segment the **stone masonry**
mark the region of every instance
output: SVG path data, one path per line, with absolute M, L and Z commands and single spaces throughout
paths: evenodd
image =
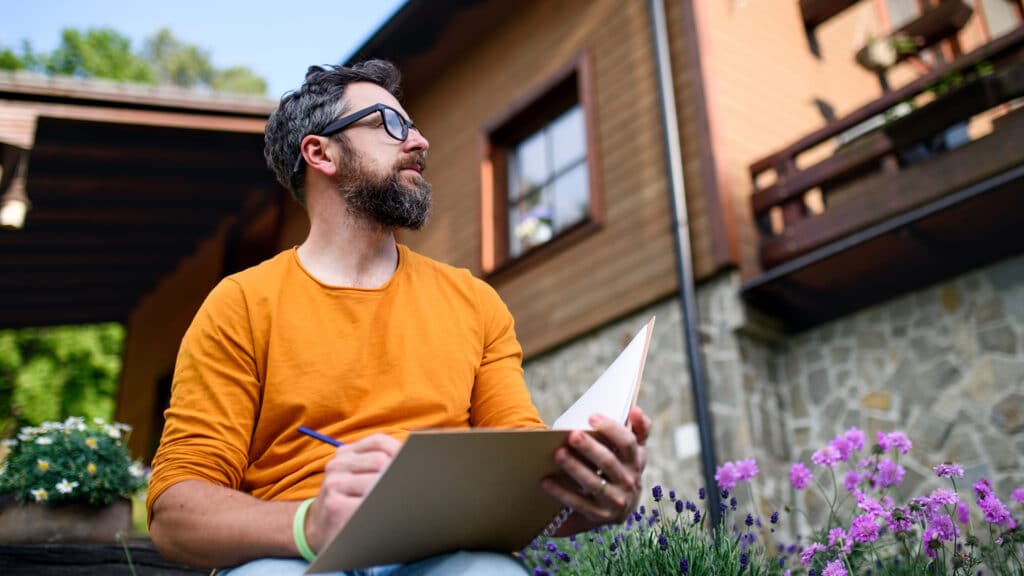
M 796 335 L 782 335 L 765 328 L 740 302 L 738 274 L 723 274 L 698 286 L 698 310 L 718 462 L 754 457 L 762 471 L 751 489 L 764 515 L 789 504 L 805 510 L 816 521 L 825 510 L 823 501 L 812 490 L 796 493 L 788 483 L 788 467 L 798 459 L 819 474 L 809 455 L 852 425 L 864 430 L 872 443 L 876 432 L 903 431 L 912 439 L 915 448 L 899 461 L 907 473 L 897 493 L 899 499 L 927 492 L 939 485 L 931 467 L 947 461 L 962 463 L 968 475 L 959 485 L 963 494 L 981 476 L 989 477 L 1004 501 L 1012 489 L 1024 483 L 1024 258 L 1019 256 L 903 296 Z M 526 380 L 545 420 L 551 422 L 591 384 L 652 314 L 658 317 L 646 367 L 639 403 L 654 421 L 645 486 L 660 484 L 692 499 L 703 480 L 678 300 L 671 298 L 653 305 L 526 363 Z

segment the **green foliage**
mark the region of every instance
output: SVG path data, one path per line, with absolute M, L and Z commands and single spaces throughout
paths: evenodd
M 211 86 L 214 90 L 235 93 L 257 95 L 265 95 L 267 90 L 267 84 L 265 80 L 257 75 L 246 67 L 237 66 L 221 70 L 214 76 Z
M 72 29 L 63 29 L 61 42 L 57 49 L 45 59 L 45 68 L 48 73 L 90 77 L 108 78 L 113 80 L 152 83 L 154 79 L 154 73 L 150 66 L 138 56 L 132 52 L 130 39 L 110 28 L 97 28 L 83 32 Z
M 72 415 L 110 419 L 114 412 L 125 329 L 119 324 L 91 325 L 0 331 L 0 436 L 6 436 L 19 426 L 36 426 L 47 420 L 60 420 Z
M 8 48 L 4 47 L 0 47 L 0 70 L 17 70 L 26 68 L 26 64 L 20 56 Z
M 201 47 L 181 41 L 168 28 L 162 28 L 146 39 L 141 52 L 134 52 L 128 37 L 110 28 L 95 28 L 82 31 L 68 28 L 62 31 L 60 45 L 51 53 L 34 54 L 29 43 L 24 42 L 20 53 L 0 46 L 0 69 L 15 70 L 24 69 L 46 73 L 101 78 L 142 83 L 171 85 L 186 88 L 259 95 L 266 95 L 266 82 L 249 68 L 238 66 L 219 69 L 212 64 L 210 53 Z
M 184 43 L 177 39 L 169 29 L 163 27 L 146 40 L 143 55 L 155 72 L 160 83 L 189 88 L 200 86 L 211 86 L 216 72 L 210 61 L 210 56 L 208 52 L 196 46 Z
M 5 440 L 3 444 L 11 450 L 0 468 L 0 494 L 13 494 L 19 502 L 42 502 L 50 504 L 81 503 L 99 507 L 107 505 L 120 497 L 130 497 L 145 485 L 145 476 L 141 463 L 130 461 L 125 444 L 130 427 L 119 423 L 109 424 L 98 418 L 88 423 L 82 417 L 71 417 L 63 422 L 45 422 L 37 427 L 25 427 L 20 430 L 16 439 Z

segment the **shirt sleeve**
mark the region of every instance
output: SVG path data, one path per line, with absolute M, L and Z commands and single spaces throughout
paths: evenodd
M 226 278 L 216 286 L 198 311 L 183 340 L 178 354 L 174 372 L 170 407 L 165 411 L 165 424 L 160 445 L 152 464 L 153 470 L 146 506 L 152 519 L 152 504 L 168 487 L 183 480 L 198 479 L 218 485 L 238 489 L 248 463 L 248 453 L 260 398 L 260 386 L 254 352 L 250 319 L 243 289 L 234 279 Z
M 545 425 L 532 401 L 524 380 L 522 365 L 522 350 L 515 334 L 513 317 L 494 289 L 482 281 L 477 280 L 479 305 L 484 329 L 483 354 L 474 385 L 471 402 L 471 425 L 475 427 L 502 428 L 544 428 Z

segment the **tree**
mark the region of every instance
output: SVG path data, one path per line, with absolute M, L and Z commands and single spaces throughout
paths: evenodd
M 219 70 L 213 79 L 211 86 L 214 90 L 235 93 L 257 95 L 265 95 L 267 91 L 267 82 L 248 68 L 240 66 L 236 66 L 221 70 Z
M 166 84 L 185 88 L 260 95 L 266 95 L 267 83 L 249 68 L 240 66 L 219 69 L 213 65 L 209 51 L 198 46 L 181 41 L 168 28 L 162 28 L 146 39 L 141 53 L 134 52 L 128 37 L 110 28 L 97 28 L 88 30 L 64 29 L 61 35 L 61 43 L 53 52 L 35 54 L 26 40 L 20 53 L 0 45 L 0 69 L 13 70 L 25 69 L 50 74 L 61 74 L 154 84 Z
M 110 421 L 114 413 L 125 329 L 117 323 L 88 326 L 70 326 L 0 331 L 0 438 L 21 426 L 37 425 L 44 421 L 62 420 L 69 416 L 100 417 Z
M 177 39 L 169 29 L 163 27 L 146 40 L 143 56 L 155 72 L 159 83 L 168 84 L 189 88 L 212 85 L 216 71 L 210 61 L 209 52 L 196 46 L 184 43 Z
M 52 74 L 63 74 L 84 77 L 96 77 L 124 81 L 131 81 L 145 83 L 154 83 L 155 75 L 151 67 L 140 57 L 132 52 L 130 39 L 110 28 L 89 29 L 83 33 L 77 30 L 67 29 L 63 30 L 61 44 L 47 57 L 43 58 L 46 71 Z

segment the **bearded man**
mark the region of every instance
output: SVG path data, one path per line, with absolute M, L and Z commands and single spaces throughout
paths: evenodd
M 510 313 L 492 288 L 472 275 L 417 254 L 394 240 L 396 228 L 419 229 L 428 219 L 432 190 L 423 175 L 429 144 L 397 100 L 399 74 L 391 63 L 375 60 L 351 67 L 311 67 L 301 88 L 284 96 L 267 123 L 265 157 L 278 179 L 307 210 L 311 226 L 304 243 L 219 282 L 198 311 L 180 346 L 161 445 L 155 457 L 147 505 L 152 539 L 164 556 L 195 565 L 226 568 L 231 576 L 302 574 L 310 561 L 346 523 L 412 430 L 431 428 L 543 428 L 523 380 L 521 353 Z M 576 512 L 561 526 L 563 535 L 626 519 L 639 501 L 649 419 L 636 408 L 630 415 L 631 430 L 607 419 L 594 420 L 595 435 L 573 432 L 554 456 L 565 476 L 543 479 L 543 489 Z M 461 551 L 410 564 L 371 568 L 360 574 L 524 574 L 524 568 L 508 554 Z M 300 424 L 342 441 L 338 449 L 295 432 Z

